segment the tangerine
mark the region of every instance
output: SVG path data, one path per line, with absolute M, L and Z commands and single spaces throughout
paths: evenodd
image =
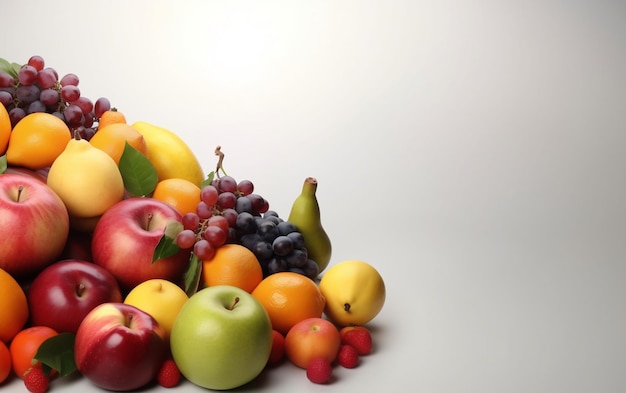
M 261 266 L 258 260 L 252 251 L 241 245 L 237 244 L 225 244 L 216 249 L 214 256 L 209 260 L 203 261 L 202 273 L 203 283 L 208 287 L 220 285 L 230 285 L 238 287 L 250 293 L 254 290 L 257 285 L 263 280 L 263 274 Z
M 0 341 L 0 385 L 8 378 L 12 371 L 11 358 L 10 352 L 7 346 L 4 342 Z
M 8 165 L 21 166 L 34 170 L 49 167 L 54 161 L 63 151 L 71 138 L 71 133 L 68 127 L 63 120 L 51 114 L 44 112 L 35 112 L 27 115 L 15 124 L 10 135 L 8 146 L 6 153 L 6 157 Z
M 169 178 L 158 182 L 153 192 L 152 197 L 166 203 L 179 211 L 180 215 L 185 215 L 187 213 L 195 213 L 198 205 L 201 199 L 200 197 L 201 189 L 195 184 L 188 180 L 180 178 Z
M 22 330 L 14 337 L 9 346 L 13 371 L 19 378 L 23 378 L 25 372 L 39 362 L 32 362 L 41 344 L 49 338 L 59 334 L 53 329 L 46 326 L 32 326 Z
M 14 337 L 24 326 L 28 320 L 29 314 L 27 299 L 25 293 L 19 283 L 7 272 L 0 267 L 0 342 L 9 343 Z
M 120 123 L 127 124 L 127 121 L 123 113 L 115 109 L 111 109 L 104 112 L 100 117 L 98 121 L 98 130 L 110 124 L 115 124 Z
M 143 137 L 140 133 L 131 126 L 125 123 L 113 123 L 100 128 L 89 141 L 95 147 L 105 152 L 114 159 L 114 161 L 118 164 L 124 150 L 126 142 L 146 156 L 147 154 L 147 146 Z
M 11 124 L 10 117 L 4 105 L 0 105 L 0 154 L 4 154 L 8 145 L 11 133 L 11 128 L 12 130 Z
M 321 317 L 325 306 L 325 300 L 318 287 L 311 279 L 301 274 L 293 272 L 278 272 L 268 276 L 261 281 L 252 292 L 253 296 L 259 300 L 269 314 L 273 328 L 285 335 L 293 325 L 307 318 Z

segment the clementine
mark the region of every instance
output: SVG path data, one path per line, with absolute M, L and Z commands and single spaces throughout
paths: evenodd
M 187 213 L 195 213 L 200 200 L 201 189 L 195 184 L 188 180 L 180 178 L 171 178 L 167 179 L 164 179 L 158 182 L 153 192 L 152 197 L 166 203 L 179 211 L 180 215 L 185 215 Z
M 225 244 L 216 249 L 215 254 L 212 259 L 203 261 L 202 274 L 203 281 L 206 286 L 226 285 L 230 285 L 238 287 L 250 293 L 254 290 L 257 285 L 263 280 L 263 274 L 261 266 L 258 260 L 252 251 L 241 245 L 237 244 Z
M 27 299 L 25 294 L 19 283 L 8 273 L 3 269 L 0 268 L 0 341 L 6 344 L 10 342 L 13 338 L 24 326 L 28 320 L 29 314 Z
M 269 314 L 273 328 L 284 334 L 297 323 L 308 318 L 321 317 L 325 306 L 325 300 L 318 287 L 311 279 L 301 274 L 293 272 L 279 272 L 268 276 L 261 281 L 252 292 L 253 296 L 259 300 Z
M 46 326 L 32 326 L 20 331 L 12 340 L 9 347 L 11 355 L 12 367 L 14 372 L 19 378 L 23 378 L 25 372 L 38 362 L 33 363 L 33 359 L 42 343 L 49 338 L 59 334 L 53 329 Z

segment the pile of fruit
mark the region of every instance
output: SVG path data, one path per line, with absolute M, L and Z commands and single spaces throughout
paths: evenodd
M 280 216 L 249 180 L 238 181 L 224 172 L 222 148 L 216 147 L 217 167 L 206 175 L 188 145 L 175 133 L 141 120 L 132 124 L 102 96 L 94 102 L 80 95 L 77 76 L 71 73 L 61 77 L 37 55 L 21 65 L 0 59 L 0 296 L 0 387 L 19 377 L 30 392 L 47 392 L 53 380 L 77 373 L 101 389 L 126 392 L 156 385 L 176 387 L 183 378 L 206 389 L 225 390 L 245 385 L 287 361 L 305 370 L 310 382 L 331 384 L 334 366 L 353 368 L 372 351 L 372 336 L 367 324 L 378 315 L 385 302 L 385 285 L 377 269 L 362 260 L 345 260 L 329 266 L 333 247 L 321 223 L 316 179 L 308 176 L 286 219 Z

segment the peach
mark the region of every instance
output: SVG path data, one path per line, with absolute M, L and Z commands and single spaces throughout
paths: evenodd
M 292 363 L 301 368 L 306 369 L 312 359 L 322 357 L 326 359 L 331 363 L 336 359 L 340 346 L 340 336 L 339 331 L 335 325 L 326 319 L 314 317 L 305 319 L 297 323 L 290 329 L 285 337 L 284 347 L 286 356 Z

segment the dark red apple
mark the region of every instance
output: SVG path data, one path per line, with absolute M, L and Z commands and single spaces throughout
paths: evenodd
M 31 319 L 31 324 L 51 327 L 60 333 L 65 332 L 76 333 L 78 327 L 86 315 L 94 308 L 102 303 L 123 301 L 120 288 L 114 277 L 105 269 L 88 261 L 76 260 L 63 260 L 50 265 L 35 277 L 28 290 L 27 295 Z
M 143 387 L 154 380 L 164 359 L 167 354 L 168 346 L 164 338 L 162 329 L 153 317 L 133 306 L 121 303 L 104 303 L 91 311 L 82 322 L 76 334 L 74 354 L 77 368 L 80 373 L 95 385 L 103 389 L 115 391 L 126 391 L 135 390 Z

